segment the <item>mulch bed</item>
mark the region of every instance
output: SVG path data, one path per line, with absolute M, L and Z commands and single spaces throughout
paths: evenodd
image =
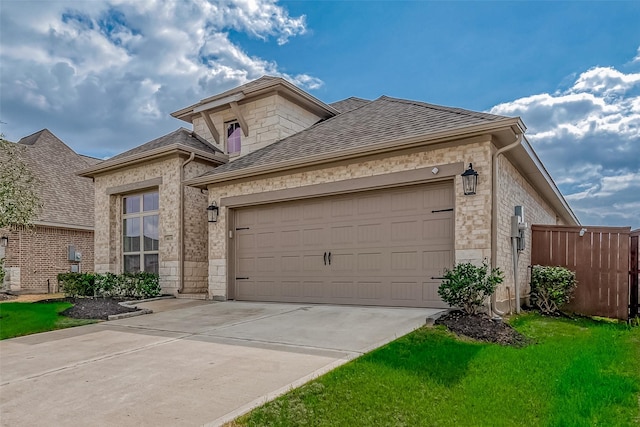
M 67 298 L 63 299 L 75 305 L 74 306 L 62 312 L 61 315 L 68 317 L 79 319 L 96 319 L 107 320 L 108 316 L 123 313 L 138 311 L 138 309 L 134 308 L 123 307 L 119 303 L 125 301 L 109 298 Z M 62 300 L 47 300 L 52 302 Z
M 444 325 L 455 334 L 482 341 L 495 343 L 503 345 L 523 346 L 530 342 L 526 337 L 519 333 L 508 324 L 500 320 L 496 321 L 491 319 L 485 315 L 468 315 L 460 311 L 453 311 L 438 318 L 434 323 L 440 325 Z

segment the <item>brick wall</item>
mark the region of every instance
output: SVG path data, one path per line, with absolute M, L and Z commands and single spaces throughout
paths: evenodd
M 274 94 L 239 106 L 249 129 L 249 136 L 242 134 L 241 157 L 256 150 L 307 128 L 320 120 L 320 118 L 280 95 Z M 224 151 L 224 140 L 226 136 L 225 123 L 237 119 L 229 107 L 224 110 L 211 114 L 212 121 L 222 139 L 218 148 Z M 193 129 L 196 133 L 214 144 L 215 142 L 203 119 L 199 117 L 193 120 Z
M 514 214 L 514 206 L 523 206 L 525 221 L 529 226 L 525 233 L 526 249 L 520 253 L 518 264 L 518 279 L 521 297 L 527 295 L 529 291 L 528 276 L 528 268 L 531 258 L 531 224 L 556 224 L 556 214 L 546 201 L 542 199 L 539 195 L 505 156 L 499 156 L 498 161 L 498 186 L 497 190 L 498 202 L 498 240 L 497 265 L 504 273 L 504 281 L 497 291 L 496 298 L 502 309 L 508 309 L 509 305 L 508 299 L 510 294 L 511 299 L 515 301 L 514 277 L 511 238 L 511 218 Z M 515 305 L 511 305 L 515 310 Z
M 24 293 L 44 293 L 57 291 L 57 274 L 71 271 L 71 265 L 79 263 L 68 261 L 68 246 L 72 245 L 83 255 L 80 264 L 81 271 L 94 271 L 94 232 L 90 231 L 38 226 L 27 229 L 11 230 L 4 230 L 1 234 L 9 237 L 9 242 L 5 250 L 5 266 L 9 273 L 6 279 L 12 289 Z

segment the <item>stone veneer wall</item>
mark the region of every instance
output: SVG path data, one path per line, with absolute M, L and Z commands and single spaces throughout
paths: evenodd
M 425 176 L 431 176 L 430 168 L 436 165 L 462 162 L 466 165 L 471 162 L 480 176 L 477 194 L 473 196 L 464 196 L 460 176 L 455 176 L 455 252 L 456 262 L 468 261 L 477 262 L 490 258 L 491 226 L 490 218 L 491 204 L 491 141 L 489 136 L 466 141 L 457 146 L 434 148 L 427 151 L 330 167 L 271 178 L 265 178 L 219 186 L 209 186 L 209 202 L 219 202 L 222 197 L 256 193 L 351 179 L 414 169 L 425 168 Z M 226 298 L 227 268 L 226 258 L 227 252 L 227 208 L 221 208 L 218 223 L 209 225 L 209 297 L 220 299 Z
M 304 109 L 280 95 L 275 94 L 243 104 L 238 105 L 249 128 L 249 136 L 242 135 L 241 152 L 239 156 L 248 154 L 281 139 L 306 129 L 320 120 L 318 116 Z M 226 153 L 224 146 L 226 135 L 225 123 L 237 119 L 230 108 L 211 114 L 212 121 L 221 138 L 220 145 L 216 146 Z M 199 135 L 216 145 L 216 144 L 201 116 L 193 120 L 193 130 Z
M 162 183 L 159 187 L 159 268 L 160 282 L 163 293 L 175 293 L 179 286 L 179 261 L 180 223 L 179 218 L 180 174 L 181 165 L 184 159 L 177 155 L 171 157 L 150 161 L 146 163 L 99 175 L 95 177 L 95 266 L 96 272 L 109 272 L 118 273 L 122 272 L 122 194 L 108 195 L 107 190 L 112 187 L 141 182 L 162 177 Z M 130 193 L 134 194 L 151 190 L 147 189 Z
M 504 282 L 497 290 L 496 299 L 501 309 L 509 309 L 509 289 L 511 298 L 514 302 L 511 307 L 515 310 L 515 296 L 512 253 L 511 236 L 511 218 L 514 214 L 514 207 L 518 205 L 523 206 L 525 222 L 530 226 L 525 233 L 525 250 L 520 253 L 518 264 L 518 279 L 520 287 L 521 300 L 529 292 L 529 276 L 528 267 L 531 262 L 531 224 L 556 224 L 556 213 L 523 177 L 505 156 L 501 155 L 498 159 L 498 185 L 497 189 L 498 201 L 498 240 L 497 265 L 504 273 Z
M 23 293 L 45 293 L 57 291 L 57 274 L 71 271 L 71 265 L 80 264 L 81 271 L 94 271 L 94 232 L 90 230 L 82 230 L 43 226 L 35 226 L 31 228 L 27 228 L 14 230 L 4 229 L 1 234 L 9 238 L 8 246 L 4 248 L 5 268 L 8 272 L 5 282 L 9 289 Z M 68 260 L 68 245 L 73 245 L 82 255 L 82 260 L 79 264 Z
M 184 261 L 184 293 L 193 293 L 208 292 L 208 221 L 206 209 L 208 205 L 208 197 L 206 193 L 197 188 L 185 187 L 185 202 L 184 226 L 185 238 Z M 212 169 L 210 165 L 195 160 L 186 165 L 183 178 L 189 179 L 203 174 Z

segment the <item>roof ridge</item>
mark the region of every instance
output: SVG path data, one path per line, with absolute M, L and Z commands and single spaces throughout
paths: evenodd
M 489 113 L 480 112 L 461 108 L 457 107 L 450 107 L 434 104 L 418 101 L 392 97 L 385 95 L 383 95 L 377 99 L 380 100 L 386 100 L 391 102 L 395 102 L 414 105 L 422 107 L 429 108 L 436 110 L 443 111 L 456 114 L 462 114 L 475 117 L 482 118 L 487 118 L 491 117 L 498 118 L 508 118 L 510 117 L 497 115 Z

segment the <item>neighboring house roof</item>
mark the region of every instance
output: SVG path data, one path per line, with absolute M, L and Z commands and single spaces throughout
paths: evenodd
M 201 100 L 197 103 L 170 114 L 174 117 L 191 123 L 194 116 L 198 116 L 204 111 L 211 111 L 222 108 L 227 108 L 231 102 L 236 102 L 241 103 L 250 99 L 254 99 L 269 93 L 278 92 L 278 94 L 291 98 L 311 112 L 321 117 L 325 118 L 333 116 L 339 113 L 336 109 L 314 97 L 291 83 L 280 77 L 264 76 L 258 79 L 213 96 Z
M 93 176 L 98 173 L 149 160 L 155 157 L 163 156 L 175 152 L 180 152 L 188 154 L 193 153 L 198 157 L 212 162 L 218 164 L 226 163 L 229 157 L 225 155 L 220 150 L 194 132 L 182 127 L 175 131 L 160 137 L 106 160 L 79 171 L 79 176 Z
M 337 110 L 341 113 L 345 113 L 360 107 L 367 104 L 372 101 L 360 98 L 354 97 L 350 97 L 348 98 L 328 104 Z
M 280 163 L 331 154 L 339 155 L 351 149 L 364 150 L 389 142 L 415 137 L 427 137 L 481 125 L 494 125 L 499 122 L 507 121 L 511 123 L 516 119 L 496 115 L 434 105 L 420 102 L 398 99 L 382 96 L 376 100 L 364 103 L 359 107 L 318 123 L 302 131 L 221 166 L 195 180 L 202 181 L 208 178 L 234 171 L 257 167 L 275 166 Z
M 86 157 L 76 153 L 46 128 L 33 134 L 23 138 L 17 143 L 24 163 L 32 172 L 39 182 L 36 190 L 43 205 L 42 210 L 34 222 L 36 224 L 77 228 L 94 228 L 94 188 L 91 180 L 77 176 L 74 172 L 90 165 Z

